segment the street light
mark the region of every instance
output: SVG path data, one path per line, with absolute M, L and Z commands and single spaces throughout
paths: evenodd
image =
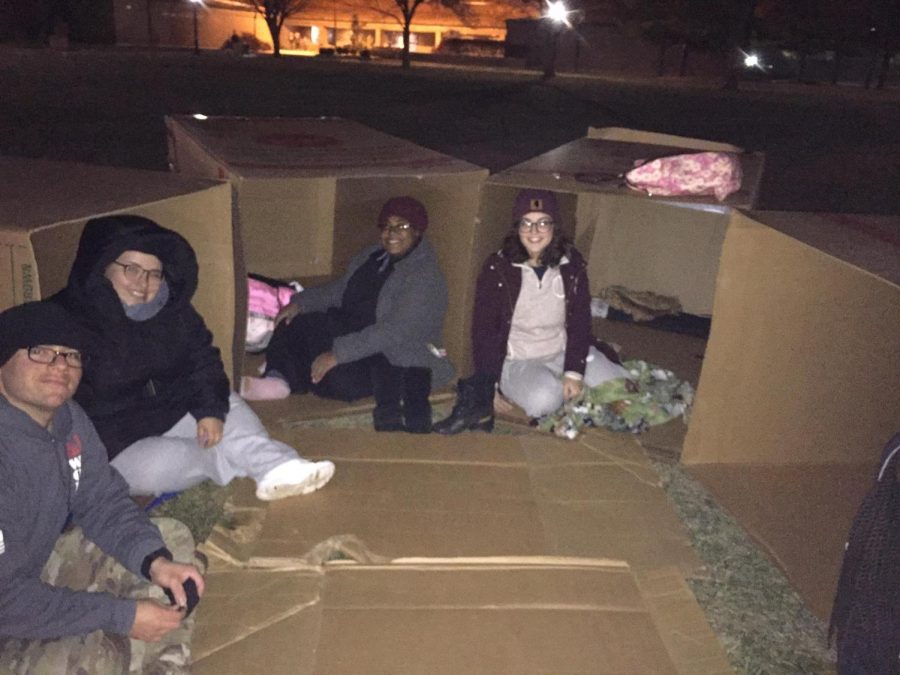
M 194 53 L 199 55 L 198 19 L 198 7 L 202 2 L 204 0 L 190 0 L 193 10 L 193 26 L 194 48 Z
M 569 11 L 562 0 L 546 0 L 546 6 L 543 17 L 551 23 L 548 29 L 548 43 L 545 53 L 543 79 L 553 78 L 555 74 L 559 35 L 564 26 L 571 27 L 569 20 Z

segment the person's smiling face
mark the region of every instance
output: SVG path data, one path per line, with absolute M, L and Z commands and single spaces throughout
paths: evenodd
M 29 349 L 20 349 L 4 364 L 0 368 L 0 392 L 10 404 L 20 409 L 42 426 L 47 426 L 56 410 L 74 395 L 81 378 L 82 370 L 67 364 L 66 358 L 55 352 L 65 353 L 75 351 L 67 347 L 56 345 L 41 345 L 31 348 L 42 352 L 34 356 L 53 358 L 53 363 L 40 363 L 29 357 Z
M 398 216 L 390 216 L 385 223 L 380 224 L 382 246 L 391 256 L 398 257 L 405 255 L 415 244 L 421 236 L 406 219 Z
M 155 298 L 160 288 L 163 276 L 163 269 L 161 261 L 154 255 L 137 251 L 128 250 L 120 254 L 115 261 L 109 264 L 105 271 L 105 276 L 111 283 L 119 298 L 124 304 L 129 306 L 148 302 Z
M 551 216 L 544 212 L 532 211 L 523 215 L 517 224 L 520 241 L 528 253 L 531 262 L 538 262 L 542 253 L 552 241 L 555 225 Z

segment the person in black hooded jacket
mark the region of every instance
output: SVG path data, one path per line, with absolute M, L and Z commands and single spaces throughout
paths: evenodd
M 71 311 L 98 339 L 98 347 L 87 365 L 76 398 L 91 418 L 107 449 L 111 463 L 126 478 L 132 494 L 143 495 L 182 490 L 209 478 L 224 486 L 234 477 L 248 476 L 257 481 L 257 497 L 267 500 L 312 492 L 330 481 L 335 466 L 328 461 L 314 463 L 301 459 L 291 447 L 271 439 L 256 416 L 241 398 L 231 391 L 220 355 L 203 320 L 190 303 L 199 279 L 195 252 L 184 238 L 146 218 L 127 214 L 91 219 L 84 228 L 66 288 L 51 298 Z

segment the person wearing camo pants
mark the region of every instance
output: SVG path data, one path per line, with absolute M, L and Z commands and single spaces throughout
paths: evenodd
M 0 312 L 0 672 L 5 673 L 175 673 L 188 671 L 190 620 L 184 620 L 187 596 L 182 584 L 192 579 L 200 596 L 205 587 L 199 567 L 182 561 L 193 561 L 193 542 L 185 527 L 172 521 L 164 523 L 163 533 L 129 497 L 127 483 L 109 464 L 104 446 L 83 410 L 70 399 L 78 385 L 84 361 L 90 356 L 92 336 L 82 330 L 64 308 L 46 302 L 32 302 Z M 175 607 L 162 599 L 165 588 L 174 595 Z M 145 643 L 160 643 L 147 650 Z

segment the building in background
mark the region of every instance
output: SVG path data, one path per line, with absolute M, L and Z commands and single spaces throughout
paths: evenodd
M 280 42 L 282 52 L 318 53 L 320 48 L 364 49 L 397 48 L 402 47 L 402 25 L 399 20 L 400 12 L 393 0 L 311 0 L 306 8 L 288 19 L 283 26 Z M 412 52 L 429 53 L 435 50 L 445 38 L 465 38 L 503 42 L 506 34 L 506 20 L 512 17 L 537 16 L 539 5 L 521 0 L 468 0 L 458 4 L 455 11 L 435 2 L 426 2 L 417 9 L 412 25 L 410 45 Z M 193 20 L 195 6 L 190 0 L 114 0 L 116 43 L 120 45 L 149 45 L 189 47 L 194 45 Z M 234 33 L 249 43 L 261 42 L 263 50 L 271 50 L 271 35 L 262 17 L 246 2 L 239 0 L 206 0 L 195 7 L 198 14 L 198 38 L 201 49 L 216 49 L 222 47 Z

